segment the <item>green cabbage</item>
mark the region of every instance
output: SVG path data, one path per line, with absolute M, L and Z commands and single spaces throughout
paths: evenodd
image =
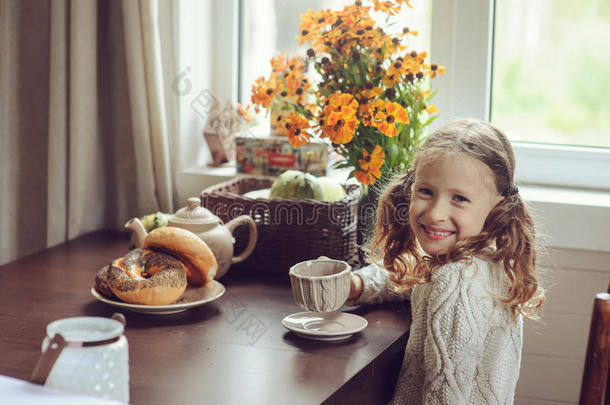
M 270 198 L 303 199 L 312 199 L 320 201 L 324 201 L 324 192 L 320 183 L 316 177 L 308 173 L 304 173 L 296 170 L 287 170 L 276 178 L 276 179 L 272 185 L 269 196 Z

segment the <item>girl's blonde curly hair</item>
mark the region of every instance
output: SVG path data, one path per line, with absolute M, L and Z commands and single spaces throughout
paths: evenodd
M 510 306 L 515 316 L 520 313 L 528 317 L 535 317 L 536 311 L 544 302 L 544 291 L 539 284 L 536 268 L 537 251 L 534 223 L 525 204 L 514 185 L 515 158 L 511 145 L 505 134 L 490 124 L 474 120 L 460 120 L 449 124 L 432 133 L 422 145 L 416 156 L 413 169 L 394 178 L 380 195 L 374 236 L 366 245 L 369 261 L 382 261 L 399 289 L 407 289 L 417 284 L 428 282 L 434 269 L 445 263 L 471 259 L 476 256 L 489 258 L 500 263 L 511 284 L 508 294 L 497 299 Z M 418 166 L 423 161 L 456 154 L 466 155 L 485 163 L 494 174 L 497 191 L 505 197 L 489 214 L 480 233 L 459 241 L 448 253 L 435 257 L 426 256 L 420 249 L 403 212 L 410 207 L 412 188 Z

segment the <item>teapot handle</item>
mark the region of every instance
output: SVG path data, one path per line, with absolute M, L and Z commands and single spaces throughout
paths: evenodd
M 258 235 L 256 223 L 254 221 L 249 215 L 242 215 L 237 217 L 230 221 L 225 225 L 232 235 L 235 228 L 240 225 L 247 225 L 249 229 L 249 240 L 247 245 L 244 251 L 238 256 L 232 257 L 232 264 L 238 263 L 243 261 L 250 256 L 254 249 L 257 241 Z

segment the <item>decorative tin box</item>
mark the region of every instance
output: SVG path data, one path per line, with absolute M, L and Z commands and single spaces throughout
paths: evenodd
M 236 167 L 238 173 L 272 176 L 276 176 L 289 169 L 305 171 L 317 176 L 326 176 L 329 154 L 329 146 L 324 143 L 310 143 L 297 148 L 292 147 L 286 137 L 263 137 L 243 136 L 236 138 Z

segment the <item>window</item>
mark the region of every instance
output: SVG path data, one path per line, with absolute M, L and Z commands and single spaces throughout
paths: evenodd
M 603 51 L 610 34 L 610 2 L 599 0 L 576 2 L 569 0 L 496 0 L 494 32 L 493 79 L 491 119 L 493 123 L 506 130 L 511 140 L 581 146 L 610 147 L 610 60 Z
M 522 140 L 548 142 L 547 138 L 529 136 L 519 129 L 518 118 L 509 119 L 506 112 L 518 107 L 511 106 L 510 93 L 501 94 L 502 76 L 506 70 L 502 56 L 492 59 L 494 29 L 498 30 L 498 45 L 502 40 L 502 24 L 511 24 L 504 20 L 494 27 L 494 15 L 497 10 L 497 21 L 502 18 L 500 13 L 517 12 L 511 9 L 521 4 L 523 8 L 539 6 L 539 7 L 571 2 L 540 0 L 515 1 L 511 0 L 491 0 L 475 1 L 444 0 L 433 2 L 431 38 L 432 42 L 431 48 L 434 59 L 447 66 L 447 75 L 436 83 L 438 90 L 437 101 L 441 116 L 435 124 L 440 125 L 459 117 L 472 117 L 485 120 L 494 119 L 496 124 L 513 137 L 513 144 L 518 160 L 516 176 L 518 182 L 542 185 L 588 188 L 610 190 L 610 148 L 572 147 L 564 144 L 577 144 L 582 142 L 569 142 L 557 137 L 554 144 L 526 143 Z M 540 19 L 557 18 L 551 14 L 527 12 L 527 18 L 514 17 L 513 25 L 508 28 L 519 38 L 520 24 L 528 24 L 528 18 L 533 18 L 532 26 L 543 25 Z M 597 4 L 600 10 L 609 8 L 603 1 L 589 0 L 577 4 L 582 7 L 589 7 L 584 4 Z M 577 68 L 583 56 L 579 52 L 566 69 Z M 554 70 L 546 59 L 543 64 L 537 65 L 536 70 Z M 552 46 L 559 47 L 560 53 L 567 51 L 567 45 L 555 42 Z M 492 71 L 495 79 L 494 86 L 497 90 L 492 101 Z M 579 35 L 566 26 L 562 28 L 573 36 Z M 606 125 L 606 138 L 596 145 L 608 145 Z M 602 52 L 598 51 L 601 63 L 605 63 Z M 607 74 L 600 79 L 608 86 Z M 499 44 L 498 56 L 509 51 L 503 51 Z M 608 112 L 600 116 L 608 120 Z M 581 121 L 581 126 L 591 125 Z M 523 108 L 523 113 L 527 115 L 527 108 Z M 564 81 L 571 82 L 569 75 Z M 498 10 L 493 9 L 497 2 Z M 553 83 L 556 87 L 562 83 Z

